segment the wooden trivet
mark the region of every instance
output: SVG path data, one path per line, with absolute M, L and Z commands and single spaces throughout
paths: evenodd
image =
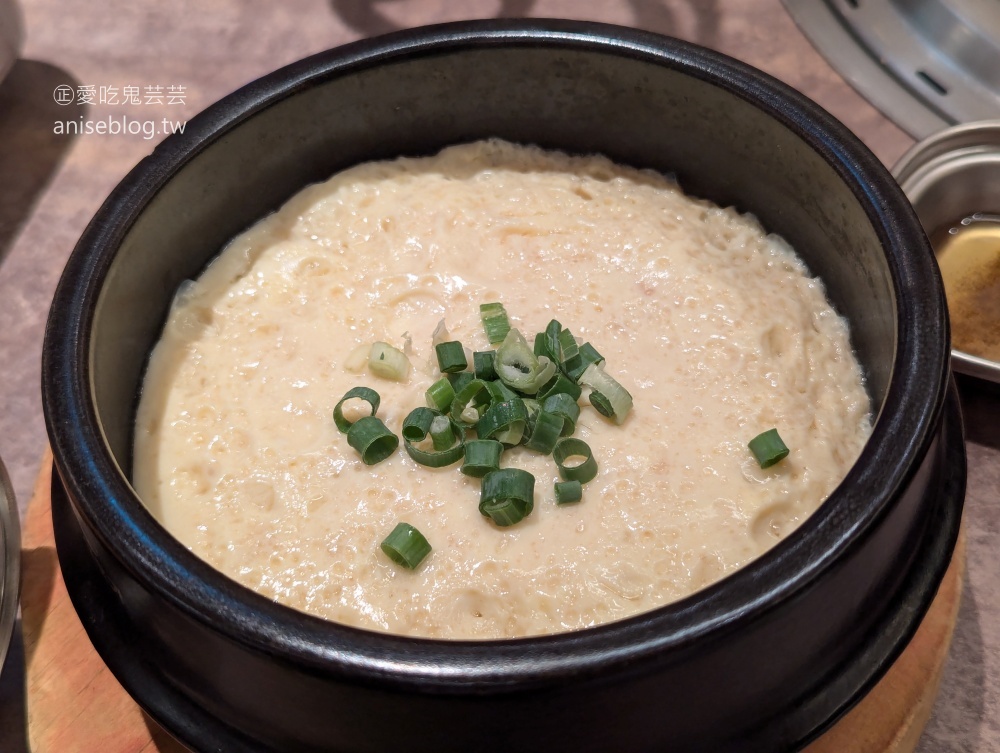
M 22 614 L 27 682 L 28 736 L 32 753 L 186 753 L 185 749 L 145 715 L 108 670 L 92 646 L 72 606 L 59 569 L 53 538 L 50 491 L 52 461 L 47 451 L 23 525 L 23 555 Z M 966 554 L 963 534 L 936 598 L 910 645 L 871 693 L 824 736 L 808 747 L 804 753 L 912 753 L 929 717 L 957 617 Z

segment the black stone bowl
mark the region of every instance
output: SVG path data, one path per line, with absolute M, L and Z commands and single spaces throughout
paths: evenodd
M 611 26 L 553 20 L 448 24 L 364 41 L 306 59 L 248 85 L 193 119 L 183 135 L 170 136 L 123 180 L 93 219 L 68 263 L 52 307 L 44 348 L 43 387 L 46 420 L 58 471 L 53 500 L 57 548 L 68 590 L 93 642 L 118 679 L 155 720 L 195 751 L 531 751 L 794 751 L 819 734 L 868 690 L 907 643 L 935 592 L 956 538 L 964 493 L 965 463 L 960 414 L 950 387 L 947 313 L 932 253 L 912 209 L 888 173 L 849 131 L 809 100 L 747 65 L 678 40 Z M 308 184 L 361 161 L 434 152 L 446 145 L 492 136 L 580 153 L 601 152 L 622 163 L 674 173 L 688 192 L 756 214 L 767 228 L 787 238 L 826 284 L 834 306 L 848 318 L 878 419 L 862 457 L 819 511 L 771 552 L 721 582 L 683 601 L 627 620 L 569 634 L 504 641 L 453 642 L 397 637 L 333 624 L 284 608 L 239 586 L 197 559 L 150 516 L 129 484 L 133 419 L 144 366 L 179 282 L 196 275 L 226 241 Z

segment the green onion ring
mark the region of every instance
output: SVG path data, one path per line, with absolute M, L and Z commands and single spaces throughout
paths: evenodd
M 407 378 L 411 365 L 406 355 L 400 350 L 384 342 L 375 342 L 371 347 L 368 360 L 369 370 L 376 375 L 390 380 L 401 381 Z
M 540 332 L 535 335 L 533 346 L 533 352 L 536 357 L 547 355 L 546 340 L 546 336 L 544 332 Z
M 527 413 L 527 419 L 525 428 L 525 432 L 529 437 L 534 428 L 536 418 L 541 409 L 540 403 L 536 400 L 531 398 L 521 398 Z
M 582 389 L 577 383 L 561 373 L 557 373 L 554 377 L 547 382 L 539 391 L 538 398 L 542 400 L 555 394 L 567 394 L 575 400 L 578 400 L 582 394 Z
M 542 401 L 542 410 L 561 416 L 564 420 L 562 431 L 562 436 L 568 436 L 574 433 L 580 413 L 580 407 L 574 398 L 565 393 L 557 393 L 547 398 Z
M 522 469 L 512 468 L 504 468 L 487 473 L 483 478 L 479 510 L 483 515 L 491 518 L 497 526 L 504 527 L 517 523 L 532 512 L 534 504 L 534 475 Z
M 473 353 L 473 371 L 476 378 L 489 382 L 496 379 L 495 363 L 496 351 L 491 350 L 489 351 L 481 351 Z
M 382 542 L 380 548 L 392 561 L 408 569 L 415 569 L 431 550 L 431 546 L 423 535 L 415 528 L 406 522 L 400 522 Z
M 467 370 L 468 363 L 464 348 L 460 341 L 448 341 L 439 343 L 435 347 L 435 351 L 440 371 L 444 373 L 457 373 Z
M 591 404 L 602 416 L 609 417 L 613 417 L 615 410 L 609 399 L 599 391 L 594 390 L 589 394 L 588 399 Z
M 531 384 L 527 390 L 528 393 L 535 394 L 541 389 L 543 385 L 547 384 L 558 374 L 559 368 L 557 364 L 546 356 L 538 356 L 538 361 L 539 367 L 532 380 Z
M 465 442 L 465 457 L 460 471 L 464 474 L 472 477 L 481 478 L 491 471 L 498 470 L 500 459 L 504 450 L 502 443 L 491 439 L 476 439 Z
M 465 430 L 462 426 L 449 417 L 451 428 L 455 438 L 454 444 L 442 450 L 424 450 L 414 445 L 427 438 L 435 418 L 446 415 L 431 408 L 417 407 L 404 420 L 402 430 L 405 450 L 414 461 L 427 467 L 438 468 L 453 464 L 464 456 Z
M 544 410 L 540 410 L 535 419 L 533 430 L 525 446 L 531 449 L 546 455 L 551 453 L 559 440 L 564 424 L 564 417 Z
M 410 412 L 403 421 L 401 431 L 404 441 L 419 442 L 426 438 L 430 430 L 430 427 L 433 420 L 440 412 L 432 408 L 426 407 L 419 407 Z
M 452 420 L 463 426 L 473 426 L 480 420 L 480 408 L 490 403 L 490 394 L 488 390 L 488 383 L 478 379 L 472 378 L 459 389 L 456 389 L 456 394 L 451 406 L 450 413 Z
M 546 328 L 544 335 L 545 339 L 545 354 L 549 356 L 552 361 L 556 363 L 560 363 L 560 348 L 559 339 L 562 328 L 561 323 L 557 320 L 553 319 L 549 323 Z
M 333 412 L 333 418 L 337 427 L 341 432 L 346 434 L 350 428 L 353 422 L 349 421 L 343 414 L 343 406 L 346 401 L 353 399 L 360 399 L 368 402 L 371 406 L 371 417 L 376 414 L 380 404 L 380 395 L 375 391 L 367 387 L 359 386 L 353 388 L 346 393 L 341 400 L 337 403 Z
M 460 372 L 458 373 L 445 375 L 457 395 L 460 391 L 474 379 L 474 375 L 469 372 Z
M 598 366 L 605 362 L 605 358 L 588 342 L 579 346 L 579 354 L 580 358 L 578 364 L 573 368 L 566 368 L 567 376 L 574 380 L 579 382 L 582 375 L 590 365 Z
M 527 410 L 521 398 L 515 398 L 510 400 L 494 403 L 488 408 L 476 425 L 476 430 L 479 438 L 484 439 L 494 438 L 494 435 L 513 429 L 516 431 L 518 423 L 522 432 L 527 421 Z
M 591 363 L 599 365 L 605 362 L 604 356 L 599 353 L 590 342 L 586 342 L 579 346 L 580 355 L 584 362 L 589 365 Z
M 621 425 L 625 420 L 633 405 L 633 398 L 624 387 L 595 363 L 587 366 L 577 380 L 581 385 L 589 387 L 595 392 L 599 392 L 613 409 L 611 417 L 616 424 Z
M 518 422 L 505 429 L 493 434 L 492 438 L 500 442 L 506 447 L 513 447 L 519 445 L 524 441 L 527 427 L 526 422 Z
M 563 329 L 559 335 L 560 357 L 558 361 L 564 371 L 570 371 L 580 365 L 581 361 L 578 344 L 570 329 Z
M 539 374 L 543 368 L 520 332 L 515 329 L 511 329 L 502 344 L 498 347 L 495 363 L 495 369 L 500 380 L 513 389 L 529 394 L 535 394 L 541 385 L 536 383 Z
M 508 316 L 503 305 L 497 301 L 480 305 L 480 316 L 488 341 L 493 345 L 503 342 L 510 329 Z
M 580 481 L 576 480 L 555 482 L 554 487 L 555 497 L 557 505 L 561 505 L 580 501 L 582 498 L 582 485 Z
M 519 398 L 518 394 L 505 385 L 500 379 L 495 379 L 486 383 L 489 391 L 491 404 L 508 400 Z
M 455 443 L 455 434 L 450 417 L 442 414 L 434 417 L 430 426 L 430 433 L 434 450 L 439 451 L 443 451 L 452 447 Z
M 561 438 L 557 443 L 553 451 L 553 458 L 557 465 L 560 474 L 565 480 L 570 481 L 576 480 L 582 483 L 587 483 L 595 477 L 599 468 L 590 447 L 582 439 L 572 438 Z M 574 466 L 566 466 L 565 461 L 572 457 L 583 457 L 584 461 Z
M 789 453 L 789 449 L 780 437 L 775 427 L 758 435 L 748 443 L 748 447 L 751 451 L 762 469 L 769 468 L 786 457 Z
M 361 456 L 362 461 L 367 465 L 373 465 L 389 457 L 397 449 L 399 442 L 398 437 L 389 430 L 381 420 L 375 416 L 366 416 L 353 423 L 347 432 L 347 441 Z
M 449 409 L 455 397 L 455 390 L 451 383 L 447 377 L 442 377 L 428 388 L 425 393 L 426 402 L 429 407 L 443 412 Z

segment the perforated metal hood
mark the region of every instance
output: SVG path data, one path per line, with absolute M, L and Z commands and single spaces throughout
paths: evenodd
M 958 123 L 1000 118 L 1000 0 L 783 0 L 785 7 L 819 51 L 850 84 L 904 130 L 919 139 Z

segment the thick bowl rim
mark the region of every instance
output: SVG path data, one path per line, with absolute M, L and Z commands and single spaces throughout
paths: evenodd
M 811 100 L 747 64 L 687 42 L 629 28 L 588 22 L 545 20 L 457 22 L 409 30 L 337 47 L 277 70 L 223 98 L 189 121 L 184 133 L 170 136 L 124 178 L 95 215 L 70 257 L 55 296 L 46 329 L 42 367 L 45 417 L 57 469 L 90 532 L 115 552 L 132 576 L 191 618 L 252 649 L 328 673 L 430 692 L 455 692 L 552 682 L 570 670 L 578 677 L 632 664 L 668 651 L 684 651 L 705 638 L 721 639 L 745 617 L 760 617 L 807 588 L 875 526 L 910 481 L 933 440 L 941 416 L 947 384 L 949 343 L 943 295 L 930 248 L 910 205 L 885 168 L 849 130 Z M 91 326 L 104 279 L 122 239 L 175 172 L 246 119 L 314 84 L 382 64 L 494 46 L 561 47 L 624 57 L 666 67 L 715 85 L 759 108 L 803 139 L 833 168 L 859 200 L 887 252 L 898 324 L 892 375 L 872 436 L 859 461 L 820 509 L 774 549 L 718 583 L 683 600 L 628 619 L 571 633 L 495 641 L 449 641 L 384 634 L 332 623 L 276 604 L 234 582 L 196 557 L 155 522 L 124 477 L 105 440 L 92 391 Z

